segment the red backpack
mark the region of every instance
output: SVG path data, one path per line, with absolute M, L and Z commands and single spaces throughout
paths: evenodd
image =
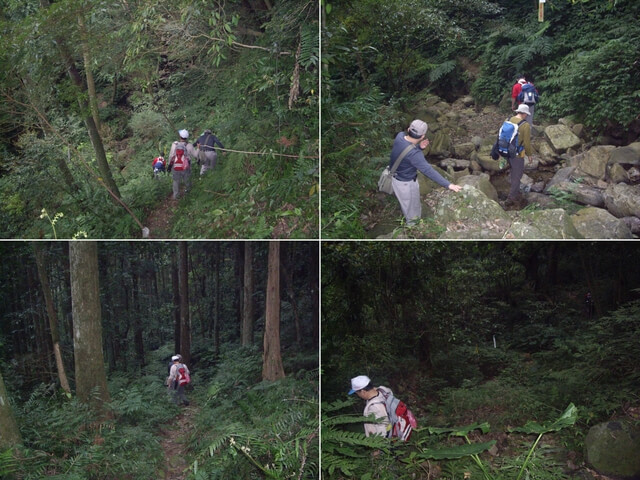
M 411 435 L 413 429 L 417 427 L 417 422 L 413 414 L 404 403 L 394 396 L 392 391 L 388 388 L 380 385 L 377 389 L 383 398 L 391 428 L 386 437 L 392 438 L 396 437 L 403 441 L 408 441 Z
M 175 155 L 173 160 L 172 165 L 173 170 L 178 171 L 183 171 L 189 168 L 189 160 L 188 155 L 186 151 L 186 145 L 181 142 L 177 142 L 174 155 Z
M 178 383 L 178 386 L 182 386 L 186 385 L 190 383 L 190 377 L 189 373 L 187 369 L 184 364 L 179 364 L 178 369 L 178 375 L 177 379 Z

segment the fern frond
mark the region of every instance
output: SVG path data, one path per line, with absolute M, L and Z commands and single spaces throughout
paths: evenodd
M 429 81 L 432 83 L 436 83 L 442 78 L 451 73 L 456 67 L 457 63 L 455 59 L 453 60 L 449 60 L 435 66 L 435 68 L 430 71 L 429 76 Z

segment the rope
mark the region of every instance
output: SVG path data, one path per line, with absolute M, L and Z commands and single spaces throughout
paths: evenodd
M 307 156 L 293 155 L 283 154 L 271 152 L 267 153 L 268 152 L 260 152 L 244 151 L 236 150 L 225 148 L 218 148 L 216 149 L 223 151 L 253 155 L 271 155 L 285 157 L 296 158 L 318 159 L 320 156 Z

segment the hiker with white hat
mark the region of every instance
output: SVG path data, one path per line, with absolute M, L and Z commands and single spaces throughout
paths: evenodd
M 422 151 L 429 145 L 429 141 L 426 137 L 428 126 L 426 122 L 418 119 L 412 121 L 407 131 L 402 131 L 397 134 L 394 141 L 390 157 L 389 169 L 393 170 L 394 164 L 399 160 L 392 181 L 393 191 L 399 202 L 407 225 L 414 225 L 421 218 L 421 208 L 420 189 L 417 180 L 417 172 L 419 171 L 438 184 L 455 192 L 459 192 L 462 187 L 451 183 L 436 171 L 426 160 Z
M 390 425 L 386 409 L 384 400 L 379 393 L 376 387 L 373 386 L 369 377 L 365 375 L 360 375 L 351 379 L 351 389 L 348 393 L 350 395 L 355 393 L 357 396 L 366 401 L 363 416 L 374 415 L 376 419 L 380 419 L 382 423 L 364 423 L 365 435 L 368 437 L 372 435 L 387 436 Z
M 518 145 L 525 147 L 515 157 L 508 160 L 511 168 L 510 175 L 510 190 L 506 202 L 506 206 L 515 206 L 519 208 L 526 206 L 526 201 L 521 193 L 520 182 L 524 172 L 525 158 L 525 154 L 531 162 L 531 156 L 533 152 L 531 141 L 531 125 L 525 121 L 530 113 L 529 107 L 524 104 L 520 104 L 515 111 L 515 115 L 508 121 L 514 124 L 519 125 L 518 130 Z
M 183 129 L 178 132 L 179 140 L 173 142 L 169 157 L 169 169 L 172 173 L 173 185 L 173 198 L 178 200 L 180 186 L 181 182 L 185 184 L 185 195 L 191 187 L 191 161 L 196 160 L 198 155 L 196 150 L 193 145 L 188 142 L 189 134 L 187 130 Z
M 169 391 L 173 397 L 173 402 L 178 405 L 182 404 L 183 405 L 188 406 L 189 402 L 185 395 L 185 387 L 190 381 L 190 373 L 188 368 L 182 361 L 182 356 L 178 354 L 171 357 L 172 363 L 173 363 L 170 369 L 170 373 L 167 380 Z

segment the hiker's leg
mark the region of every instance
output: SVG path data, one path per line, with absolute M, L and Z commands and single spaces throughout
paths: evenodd
M 533 127 L 533 120 L 535 108 L 535 104 L 532 104 L 528 105 L 530 112 L 530 113 L 527 117 L 527 122 L 531 125 L 529 126 Z
M 173 194 L 173 198 L 176 199 L 179 197 L 179 191 L 182 172 L 179 172 L 174 170 L 172 174 L 173 181 L 172 184 Z
M 419 186 L 417 180 L 405 182 L 393 178 L 392 181 L 393 190 L 400 204 L 401 209 L 407 224 L 411 224 L 421 217 L 421 206 L 420 201 Z
M 188 169 L 183 172 L 184 176 L 185 188 L 185 194 L 190 190 L 191 186 L 191 168 L 189 167 Z
M 209 163 L 210 169 L 214 169 L 217 163 L 217 153 L 216 151 L 212 151 L 207 154 L 210 156 Z
M 511 167 L 510 178 L 510 191 L 508 197 L 509 199 L 514 200 L 518 199 L 521 195 L 520 190 L 520 181 L 523 175 L 524 171 L 524 157 L 519 156 L 509 160 L 509 163 Z

